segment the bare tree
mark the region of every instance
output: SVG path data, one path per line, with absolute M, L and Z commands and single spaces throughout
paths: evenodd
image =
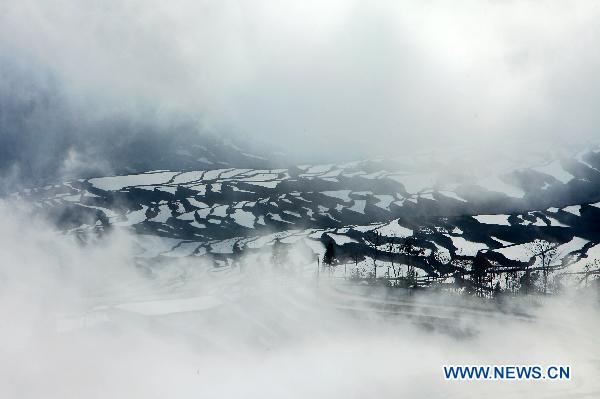
M 375 230 L 373 239 L 371 242 L 371 248 L 373 252 L 373 278 L 376 279 L 377 277 L 377 261 L 379 253 L 379 246 L 381 243 L 381 236 L 379 232 Z
M 501 293 L 503 292 L 500 284 L 500 280 L 499 282 L 498 280 L 494 286 L 492 293 L 494 297 L 498 297 L 503 294 Z
M 315 259 L 316 257 L 317 267 L 316 274 L 317 284 L 320 277 L 320 259 L 319 254 L 316 254 Z
M 473 261 L 472 259 L 453 259 L 450 263 L 455 269 L 453 273 L 455 287 L 459 290 L 463 288 L 467 285 L 464 276 L 472 269 Z
M 396 237 L 397 236 L 393 235 L 389 238 L 388 244 L 388 248 L 389 258 L 391 263 L 391 267 L 393 272 L 394 277 L 398 277 L 398 273 L 394 262 L 396 257 Z
M 529 250 L 533 256 L 539 258 L 541 261 L 541 267 L 543 279 L 543 293 L 547 295 L 548 278 L 551 268 L 551 264 L 556 260 L 557 256 L 557 247 L 556 245 L 545 240 L 536 239 L 531 243 L 529 245 Z M 528 267 L 526 272 L 529 272 Z
M 402 246 L 402 250 L 407 256 L 407 282 L 409 286 L 415 286 L 418 284 L 417 279 L 417 275 L 414 266 L 412 262 L 412 258 L 423 255 L 425 252 L 425 250 L 417 245 L 417 240 L 413 237 L 409 237 L 404 240 Z
M 243 253 L 242 248 L 240 241 L 236 241 L 233 246 L 232 248 L 233 258 L 233 265 L 239 267 L 240 274 L 241 273 L 243 273 L 243 262 L 241 261 L 242 253 Z
M 600 274 L 600 259 L 596 259 L 587 263 L 586 264 L 584 268 L 585 272 L 584 276 L 585 286 L 586 287 L 588 287 L 588 282 L 590 274 L 591 275 L 596 275 Z
M 485 296 L 484 286 L 487 275 L 487 268 L 489 264 L 485 258 L 481 255 L 481 252 L 478 252 L 471 265 L 470 278 L 471 283 L 474 289 L 475 295 L 481 297 Z
M 328 267 L 330 276 L 331 276 L 332 272 L 332 271 L 335 266 L 336 261 L 337 261 L 335 248 L 335 244 L 333 240 L 329 240 L 326 245 L 326 248 L 325 253 L 323 257 L 323 263 L 324 267 Z

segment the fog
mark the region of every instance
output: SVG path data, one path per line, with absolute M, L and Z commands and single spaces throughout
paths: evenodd
M 399 157 L 423 150 L 433 150 L 425 161 L 429 171 L 437 165 L 449 174 L 460 168 L 489 173 L 497 161 L 528 160 L 527 151 L 548 147 L 560 154 L 564 146 L 596 139 L 600 95 L 599 6 L 598 2 L 433 1 L 266 1 L 116 0 L 79 2 L 72 0 L 9 0 L 0 2 L 0 195 L 20 188 L 68 179 L 158 168 L 151 163 L 162 157 L 177 157 L 176 148 L 211 137 L 244 141 L 269 153 L 281 151 L 286 162 L 330 162 L 379 156 Z M 0 200 L 0 398 L 198 398 L 323 398 L 538 397 L 600 397 L 597 296 L 580 291 L 568 291 L 556 298 L 515 298 L 503 303 L 429 294 L 411 296 L 408 312 L 405 298 L 385 298 L 405 310 L 396 313 L 376 306 L 384 291 L 372 290 L 374 302 L 348 300 L 352 295 L 325 278 L 315 281 L 312 265 L 301 267 L 309 255 L 297 247 L 290 255 L 293 272 L 276 272 L 269 253 L 240 260 L 245 267 L 216 269 L 208 256 L 144 261 L 138 257 L 142 237 L 118 228 L 83 241 L 58 229 L 33 205 Z M 571 382 L 451 382 L 443 380 L 443 364 L 508 364 L 571 365 Z M 454 149 L 465 146 L 473 149 L 469 158 Z
M 486 147 L 524 137 L 534 140 L 578 141 L 596 137 L 600 54 L 597 49 L 599 7 L 596 2 L 529 2 L 467 1 L 451 4 L 434 1 L 420 2 L 294 1 L 116 1 L 94 2 L 24 0 L 3 2 L 0 6 L 0 141 L 2 174 L 38 175 L 51 170 L 55 176 L 80 166 L 66 161 L 75 154 L 98 165 L 97 170 L 108 170 L 111 148 L 137 145 L 145 137 L 148 146 L 162 147 L 162 136 L 212 134 L 231 135 L 283 149 L 305 159 L 401 154 L 416 148 L 478 143 Z
M 51 225 L 25 207 L 4 203 L 0 208 L 1 226 L 0 341 L 0 397 L 38 398 L 101 397 L 127 398 L 196 397 L 294 398 L 433 397 L 521 397 L 532 393 L 536 397 L 564 397 L 569 394 L 595 398 L 600 390 L 597 379 L 600 350 L 595 342 L 598 329 L 597 298 L 567 296 L 535 305 L 532 300 L 517 300 L 501 307 L 458 298 L 427 296 L 414 298 L 416 313 L 430 305 L 447 316 L 426 324 L 418 317 L 395 317 L 363 306 L 343 307 L 330 294 L 336 291 L 324 279 L 318 287 L 313 278 L 289 277 L 264 272 L 266 264 L 248 264 L 243 275 L 239 271 L 213 272 L 202 258 L 174 261 L 150 270 L 134 265 L 135 237 L 123 232 L 113 232 L 85 246 L 68 236 L 58 234 Z M 443 379 L 442 366 L 446 364 L 516 364 L 571 365 L 572 381 L 552 382 L 448 382 Z M 145 304 L 164 302 L 186 298 L 205 298 L 202 306 L 187 312 L 143 311 Z M 459 312 L 452 311 L 452 306 L 463 306 Z

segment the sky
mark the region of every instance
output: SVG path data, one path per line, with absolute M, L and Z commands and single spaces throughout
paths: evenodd
M 599 3 L 595 2 L 525 1 L 377 1 L 267 1 L 115 0 L 80 2 L 72 0 L 11 0 L 0 3 L 0 172 L 15 179 L 43 174 L 53 176 L 91 168 L 109 171 L 113 148 L 135 147 L 140 140 L 159 151 L 165 140 L 176 135 L 227 135 L 282 148 L 300 157 L 396 155 L 416 148 L 449 146 L 466 143 L 489 145 L 527 138 L 535 140 L 593 140 L 600 122 L 596 108 L 600 95 Z

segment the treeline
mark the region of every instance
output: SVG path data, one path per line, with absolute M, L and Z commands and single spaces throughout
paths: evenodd
M 346 245 L 343 251 L 338 251 L 339 247 L 333 239 L 324 234 L 325 246 L 324 255 L 317 260 L 317 274 L 345 280 L 352 283 L 384 286 L 409 289 L 447 289 L 485 298 L 496 297 L 502 295 L 556 294 L 563 290 L 567 278 L 579 285 L 585 287 L 595 286 L 600 288 L 600 260 L 589 260 L 582 271 L 569 271 L 568 267 L 573 259 L 558 252 L 558 244 L 546 240 L 536 239 L 526 247 L 531 259 L 525 265 L 507 266 L 488 258 L 485 250 L 479 251 L 474 257 L 460 256 L 452 257 L 449 253 L 425 247 L 414 237 L 402 238 L 383 236 L 374 232 L 365 241 L 368 245 Z

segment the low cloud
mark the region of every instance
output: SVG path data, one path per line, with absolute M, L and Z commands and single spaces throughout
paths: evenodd
M 31 0 L 0 5 L 0 56 L 2 67 L 0 113 L 0 165 L 5 171 L 17 162 L 22 173 L 30 167 L 29 175 L 38 176 L 43 171 L 59 171 L 72 147 L 101 163 L 106 161 L 114 139 L 118 144 L 147 135 L 158 149 L 163 143 L 156 135 L 174 136 L 181 133 L 182 120 L 189 134 L 230 132 L 240 137 L 272 143 L 309 158 L 366 156 L 379 153 L 396 155 L 424 145 L 437 147 L 467 142 L 488 145 L 527 136 L 534 140 L 583 140 L 594 138 L 599 124 L 597 113 L 600 55 L 595 51 L 600 9 L 596 3 L 466 1 L 451 6 L 442 2 L 379 2 L 375 4 L 351 1 L 305 2 L 218 2 L 178 0 L 167 2 L 127 0 L 87 4 L 66 0 L 46 1 Z
M 0 316 L 4 322 L 0 334 L 0 396 L 26 398 L 96 397 L 105 394 L 115 398 L 204 397 L 316 398 L 377 396 L 383 398 L 405 396 L 420 398 L 445 396 L 506 398 L 555 394 L 593 396 L 598 389 L 597 377 L 600 351 L 594 341 L 598 329 L 597 298 L 569 297 L 547 299 L 542 306 L 533 304 L 531 299 L 517 299 L 500 308 L 457 297 L 416 296 L 405 314 L 380 313 L 366 301 L 353 301 L 323 280 L 318 288 L 310 275 L 300 278 L 269 272 L 269 256 L 244 268 L 246 272 L 213 270 L 207 257 L 175 260 L 148 268 L 134 266 L 135 237 L 117 230 L 83 246 L 69 235 L 62 235 L 28 208 L 4 202 L 1 206 L 0 249 Z M 573 378 L 568 382 L 444 382 L 441 368 L 445 364 L 522 364 L 570 364 Z M 173 313 L 167 310 L 174 302 L 195 300 L 196 308 L 189 312 Z M 443 317 L 431 321 L 432 313 Z

